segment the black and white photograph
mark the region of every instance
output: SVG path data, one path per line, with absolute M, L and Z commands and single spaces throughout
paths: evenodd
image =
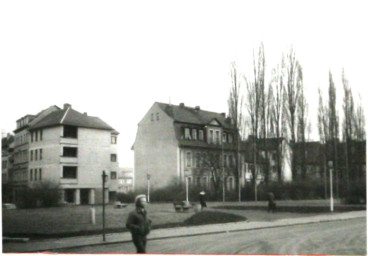
M 366 108 L 368 77 L 367 1 L 218 0 L 188 1 L 150 0 L 127 1 L 77 0 L 18 0 L 0 2 L 0 93 L 2 234 L 1 253 L 114 254 L 301 255 L 367 255 L 366 174 Z

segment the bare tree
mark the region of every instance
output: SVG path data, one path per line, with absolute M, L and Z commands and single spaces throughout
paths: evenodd
M 365 119 L 364 110 L 362 106 L 362 102 L 360 94 L 359 96 L 360 100 L 359 105 L 358 105 L 356 110 L 355 117 L 354 127 L 356 140 L 360 141 L 364 141 L 366 139 L 365 126 Z
M 240 190 L 241 186 L 240 181 L 240 157 L 239 153 L 241 137 L 240 139 L 240 132 L 242 131 L 243 119 L 242 109 L 243 107 L 243 98 L 240 93 L 241 91 L 240 85 L 239 76 L 237 72 L 237 68 L 235 63 L 232 63 L 231 74 L 232 85 L 230 90 L 230 94 L 228 100 L 229 116 L 231 119 L 232 123 L 236 129 L 235 140 L 236 145 L 235 162 L 235 167 L 233 171 L 233 174 L 235 178 L 236 190 L 239 191 L 238 196 L 241 202 L 241 195 Z
M 298 122 L 297 135 L 297 139 L 300 144 L 300 146 L 299 150 L 300 154 L 296 155 L 301 158 L 299 159 L 301 170 L 301 174 L 303 179 L 306 178 L 306 144 L 305 146 L 306 140 L 306 135 L 308 123 L 308 118 L 307 120 L 308 112 L 308 105 L 304 94 L 302 68 L 299 65 L 298 69 L 299 77 L 300 77 L 299 81 L 300 85 L 299 84 L 300 90 L 300 96 L 298 100 L 298 116 L 297 114 Z
M 284 83 L 285 75 L 285 61 L 283 56 L 282 58 L 281 65 L 278 65 L 272 72 L 272 76 L 271 85 L 269 90 L 270 114 L 270 133 L 278 139 L 284 138 L 285 127 L 284 112 L 284 105 L 285 101 L 284 92 L 285 81 Z M 276 164 L 278 181 L 281 182 L 282 180 L 282 149 L 278 146 L 276 149 Z
M 286 65 L 287 73 L 287 82 L 285 90 L 286 102 L 285 107 L 285 111 L 288 127 L 289 136 L 290 140 L 290 144 L 292 151 L 291 161 L 292 171 L 292 176 L 294 180 L 296 177 L 296 167 L 295 154 L 296 150 L 295 149 L 297 122 L 297 113 L 298 101 L 300 94 L 300 78 L 301 80 L 299 69 L 299 64 L 295 57 L 295 53 L 291 47 L 289 54 L 287 56 L 287 61 Z
M 257 164 L 257 153 L 258 149 L 257 142 L 261 131 L 260 127 L 262 118 L 262 93 L 259 89 L 263 87 L 259 85 L 264 83 L 264 67 L 265 63 L 264 58 L 263 45 L 261 45 L 259 49 L 257 61 L 253 53 L 253 72 L 254 80 L 252 81 L 245 78 L 246 82 L 246 106 L 249 116 L 249 120 L 250 132 L 253 138 L 253 164 L 255 168 L 252 169 L 252 182 L 255 188 L 255 200 L 257 200 L 257 192 L 256 194 L 257 184 L 258 168 L 256 168 Z

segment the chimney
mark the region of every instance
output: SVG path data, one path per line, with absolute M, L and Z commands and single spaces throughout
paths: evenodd
M 200 106 L 196 106 L 195 109 L 197 112 L 200 110 Z
M 87 116 L 87 112 L 82 113 L 86 116 Z
M 222 116 L 225 117 L 226 117 L 226 114 L 225 113 L 221 113 Z
M 64 110 L 65 110 L 72 107 L 71 104 L 65 103 L 64 106 Z
M 180 107 L 184 107 L 185 106 L 184 103 L 180 103 L 179 106 Z

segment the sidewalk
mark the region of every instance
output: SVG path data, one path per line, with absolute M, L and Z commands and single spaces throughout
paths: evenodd
M 270 222 L 250 222 L 246 221 L 233 223 L 216 224 L 196 226 L 159 229 L 152 230 L 148 238 L 149 240 L 158 239 L 187 236 L 191 236 L 207 234 L 242 231 L 278 227 L 293 225 L 299 225 L 313 223 L 333 221 L 338 221 L 366 217 L 366 211 L 353 211 L 343 213 L 318 215 L 316 216 L 277 220 Z M 85 246 L 98 245 L 117 243 L 131 242 L 131 235 L 127 232 L 117 233 L 106 234 L 106 242 L 102 241 L 102 235 L 85 236 L 56 239 L 51 239 L 35 241 L 31 241 L 23 243 L 17 242 L 9 242 L 3 243 L 3 252 L 33 252 L 59 250 L 66 248 L 81 247 Z

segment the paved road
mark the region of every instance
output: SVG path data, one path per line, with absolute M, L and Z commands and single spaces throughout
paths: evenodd
M 147 248 L 149 253 L 198 253 L 241 254 L 348 254 L 367 254 L 366 241 L 366 218 L 361 218 L 352 220 L 328 222 L 313 224 L 266 229 L 198 236 L 149 241 Z M 135 249 L 132 243 L 124 243 L 101 246 L 93 246 L 75 249 L 63 250 L 63 252 L 94 253 L 109 253 L 113 252 L 122 253 L 134 253 Z

